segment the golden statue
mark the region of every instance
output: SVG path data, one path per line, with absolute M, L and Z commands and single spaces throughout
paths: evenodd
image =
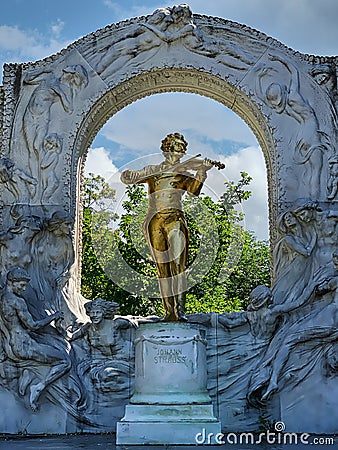
M 206 172 L 213 166 L 224 167 L 221 163 L 206 159 L 199 159 L 197 155 L 185 161 L 180 162 L 186 151 L 188 144 L 181 133 L 168 134 L 162 141 L 161 149 L 165 160 L 157 165 L 150 165 L 138 170 L 124 170 L 121 175 L 121 181 L 126 184 L 148 183 L 148 211 L 143 227 L 152 256 L 156 264 L 160 290 L 165 312 L 164 321 L 185 321 L 186 283 L 185 271 L 187 262 L 189 235 L 182 204 L 182 198 L 185 193 L 198 196 L 207 176 Z M 195 174 L 188 171 L 193 170 Z

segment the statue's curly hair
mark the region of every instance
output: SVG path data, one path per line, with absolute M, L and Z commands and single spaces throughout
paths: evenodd
M 95 307 L 101 309 L 103 313 L 103 317 L 106 319 L 113 319 L 118 310 L 119 306 L 119 304 L 115 302 L 104 300 L 100 298 L 98 298 L 91 301 L 85 303 L 84 305 L 87 315 L 90 315 L 91 310 Z
M 184 148 L 182 149 L 182 153 L 184 153 L 185 152 L 188 145 L 188 143 L 185 139 L 183 135 L 180 133 L 176 132 L 174 133 L 170 133 L 162 140 L 160 149 L 161 147 L 162 152 L 168 152 L 172 151 L 172 145 L 175 140 L 180 140 L 184 144 Z

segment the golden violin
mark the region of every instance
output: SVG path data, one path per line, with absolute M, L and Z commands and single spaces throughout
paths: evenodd
M 204 163 L 205 159 L 198 158 L 202 155 L 198 154 L 182 162 L 180 162 L 174 165 L 173 168 L 174 171 L 191 170 L 198 170 L 204 166 Z M 212 165 L 216 167 L 220 170 L 225 168 L 225 164 L 219 161 L 215 161 L 211 160 L 207 159 Z

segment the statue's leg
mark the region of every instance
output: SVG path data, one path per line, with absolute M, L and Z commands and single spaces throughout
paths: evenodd
M 163 219 L 156 214 L 149 223 L 147 231 L 147 237 L 148 243 L 153 259 L 156 264 L 160 291 L 165 312 L 165 316 L 164 320 L 169 321 L 173 321 L 177 320 L 174 307 L 175 303 L 175 300 L 173 296 L 172 281 L 168 249 L 168 244 L 166 234 L 163 228 Z
M 173 283 L 173 290 L 175 298 L 175 312 L 177 315 L 178 320 L 185 320 L 184 311 L 185 313 L 186 293 L 187 287 L 185 270 L 187 262 L 188 243 L 189 235 L 188 230 L 183 220 L 178 216 L 175 221 L 170 224 L 167 229 L 168 233 L 170 265 L 170 269 Z
M 31 359 L 37 362 L 45 365 L 46 364 L 52 366 L 45 378 L 37 384 L 31 385 L 30 392 L 30 406 L 34 411 L 38 409 L 38 400 L 41 394 L 46 388 L 49 385 L 58 379 L 69 371 L 71 367 L 71 362 L 67 353 L 57 349 L 50 345 L 34 343 L 31 343 L 30 350 L 26 356 L 26 359 Z

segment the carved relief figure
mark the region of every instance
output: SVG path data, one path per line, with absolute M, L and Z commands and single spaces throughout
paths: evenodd
M 4 184 L 4 185 L 13 196 L 15 201 L 18 202 L 29 204 L 30 200 L 34 195 L 37 183 L 37 180 L 28 175 L 26 172 L 20 169 L 15 166 L 14 162 L 7 158 L 0 158 L 0 182 Z
M 322 296 L 330 292 L 331 296 L 328 304 L 320 307 L 315 310 L 310 314 L 306 314 L 288 328 L 286 333 L 283 334 L 283 339 L 279 339 L 277 346 L 273 340 L 270 345 L 271 351 L 266 353 L 271 356 L 271 365 L 266 373 L 267 377 L 261 377 L 261 385 L 268 385 L 262 393 L 262 400 L 266 400 L 275 392 L 279 389 L 278 383 L 281 374 L 291 354 L 297 346 L 306 344 L 310 345 L 310 351 L 314 352 L 311 357 L 304 358 L 299 367 L 294 365 L 286 375 L 287 381 L 294 377 L 295 372 L 303 369 L 302 365 L 306 360 L 307 370 L 308 374 L 312 366 L 318 362 L 318 356 L 323 359 L 323 351 L 330 343 L 338 340 L 338 333 L 337 329 L 338 323 L 338 298 L 337 294 L 338 282 L 338 251 L 333 254 L 332 259 L 334 266 L 334 272 L 330 275 L 324 267 L 323 272 L 314 279 L 307 290 L 307 296 L 303 295 L 301 302 L 305 303 L 313 300 L 315 296 Z M 265 358 L 264 366 L 268 363 L 269 358 Z
M 38 407 L 38 400 L 44 390 L 70 370 L 71 364 L 69 357 L 66 351 L 62 350 L 46 340 L 42 342 L 36 338 L 32 332 L 37 331 L 54 321 L 62 318 L 62 313 L 58 311 L 38 321 L 34 319 L 29 312 L 25 301 L 22 295 L 30 279 L 29 275 L 24 269 L 18 268 L 14 268 L 8 272 L 7 276 L 5 289 L 1 296 L 0 307 L 0 329 L 5 353 L 10 360 L 17 363 L 24 361 L 31 362 L 23 372 L 19 384 L 19 393 L 23 396 L 30 384 L 30 393 L 29 400 L 31 408 L 36 411 Z M 45 377 L 35 384 L 31 384 L 33 380 L 30 371 L 32 362 L 50 367 Z
M 285 313 L 293 310 L 299 307 L 309 300 L 307 298 L 301 297 L 291 305 L 275 305 L 272 292 L 268 287 L 261 285 L 253 289 L 250 295 L 249 304 L 246 312 L 234 313 L 230 313 L 219 315 L 219 323 L 224 326 L 230 328 L 236 327 L 242 325 L 247 322 L 249 323 L 251 333 L 254 337 L 268 342 L 275 332 L 282 324 Z
M 186 4 L 173 6 L 171 12 L 172 22 L 168 28 L 168 32 L 163 36 L 163 40 L 170 42 L 180 39 L 184 45 L 188 50 L 207 57 L 215 58 L 215 61 L 223 64 L 227 66 L 242 70 L 247 68 L 253 63 L 253 59 L 242 51 L 234 44 L 226 40 L 207 36 L 193 22 L 193 16 L 190 7 Z M 157 30 L 149 27 L 156 33 Z
M 9 228 L 8 231 L 0 233 L 0 252 L 2 264 L 1 275 L 2 283 L 8 271 L 19 266 L 25 269 L 28 269 L 33 260 L 33 241 L 35 237 L 41 230 L 41 221 L 39 217 L 33 216 L 22 216 L 17 220 L 15 225 Z
M 67 212 L 63 211 L 55 211 L 51 217 L 44 220 L 42 230 L 36 238 L 34 242 L 35 260 L 35 269 L 36 279 L 34 287 L 38 293 L 39 298 L 43 299 L 44 306 L 47 311 L 54 312 L 58 310 L 63 311 L 66 319 L 69 320 L 70 313 L 67 306 L 68 300 L 68 296 L 66 284 L 70 277 L 70 269 L 74 262 L 74 252 L 71 234 L 73 224 L 73 220 Z
M 260 385 L 257 379 L 261 380 L 262 375 L 268 370 L 267 367 L 271 361 L 269 358 L 265 359 L 264 355 L 274 335 L 282 336 L 281 330 L 286 328 L 285 314 L 294 310 L 307 301 L 307 298 L 302 297 L 292 304 L 275 305 L 272 291 L 267 286 L 259 285 L 251 292 L 247 311 L 236 313 L 228 313 L 219 315 L 218 320 L 219 324 L 231 332 L 225 336 L 224 341 L 218 336 L 217 340 L 218 346 L 218 354 L 227 359 L 229 366 L 227 371 L 221 375 L 218 382 L 221 390 L 226 394 L 226 390 L 231 388 L 237 392 L 237 398 L 247 399 L 252 406 L 259 406 L 261 401 L 257 391 L 260 392 Z M 248 325 L 252 336 L 251 340 L 247 338 L 247 333 L 239 333 L 232 344 L 232 329 L 247 325 Z M 245 345 L 245 358 L 238 358 L 239 350 L 237 346 L 240 341 Z M 254 374 L 251 381 L 250 380 L 252 374 Z
M 144 317 L 118 316 L 119 303 L 98 298 L 85 303 L 85 310 L 91 320 L 75 330 L 76 326 L 65 329 L 62 319 L 56 321 L 55 325 L 58 331 L 71 343 L 75 356 L 74 366 L 77 371 L 78 376 L 83 382 L 85 397 L 79 408 L 86 415 L 81 418 L 88 418 L 89 423 L 93 423 L 89 416 L 92 412 L 97 415 L 99 410 L 105 415 L 104 408 L 110 408 L 120 401 L 130 398 L 133 391 L 133 381 L 132 376 L 134 369 L 134 329 L 142 322 L 149 322 L 160 321 L 157 316 Z
M 292 208 L 293 214 L 297 217 L 302 227 L 303 231 L 307 237 L 307 241 L 313 240 L 316 238 L 314 250 L 311 255 L 312 265 L 312 272 L 307 272 L 312 276 L 320 267 L 324 267 L 331 262 L 332 254 L 336 247 L 337 242 L 336 239 L 338 219 L 338 211 L 318 207 L 317 204 L 310 200 L 302 199 L 298 199 Z
M 187 192 L 192 195 L 199 195 L 208 170 L 214 165 L 208 158 L 200 162 L 195 175 L 188 171 L 189 165 L 180 164 L 180 160 L 184 156 L 188 144 L 180 133 L 174 133 L 168 135 L 162 142 L 161 149 L 165 159 L 160 165 L 147 166 L 140 170 L 125 170 L 121 175 L 121 179 L 125 184 L 142 183 L 147 183 L 149 199 L 148 213 L 144 223 L 144 230 L 153 259 L 156 263 L 161 294 L 166 313 L 164 320 L 169 321 L 186 320 L 184 314 L 186 295 L 186 280 L 185 271 L 187 260 L 189 233 L 186 223 L 182 203 L 182 197 Z
M 96 66 L 96 70 L 103 78 L 107 78 L 127 64 L 139 54 L 143 52 L 152 50 L 149 54 L 148 58 L 143 55 L 143 62 L 153 57 L 155 53 L 154 51 L 164 44 L 168 44 L 168 48 L 176 42 L 180 41 L 186 49 L 199 55 L 215 58 L 215 61 L 236 69 L 243 70 L 247 69 L 248 65 L 253 64 L 254 60 L 234 44 L 225 39 L 215 38 L 208 36 L 199 29 L 193 22 L 193 16 L 190 8 L 186 3 L 168 8 L 160 8 L 154 11 L 152 15 L 148 17 L 146 22 L 140 25 L 134 30 L 116 42 L 112 43 L 109 48 L 106 47 L 99 52 L 106 52 L 99 62 Z
M 337 103 L 338 99 L 337 84 L 337 77 L 336 66 L 329 64 L 321 64 L 314 67 L 310 72 L 311 75 L 319 86 L 320 86 L 327 92 L 330 97 L 332 104 L 332 115 L 333 123 L 337 126 Z
M 163 43 L 162 38 L 158 36 L 158 33 L 164 32 L 167 28 L 172 19 L 170 15 L 170 8 L 157 8 L 154 12 L 147 20 L 147 24 L 141 24 L 131 33 L 126 35 L 119 41 L 112 44 L 107 48 L 107 46 L 99 52 L 105 52 L 98 64 L 96 66 L 96 70 L 104 79 L 110 76 L 128 63 L 140 53 L 158 48 Z M 157 33 L 151 31 L 147 28 L 150 27 L 156 29 Z M 149 58 L 153 56 L 154 52 L 151 52 Z
M 62 71 L 61 77 L 57 77 L 52 69 L 37 70 L 26 75 L 23 81 L 24 84 L 38 85 L 32 94 L 23 116 L 23 133 L 28 152 L 28 164 L 30 171 L 30 175 L 36 179 L 40 179 L 40 175 L 41 157 L 44 153 L 43 142 L 48 133 L 49 127 L 51 120 L 51 109 L 53 105 L 57 103 L 61 104 L 63 110 L 69 114 L 73 113 L 73 99 L 77 92 L 88 84 L 88 76 L 86 70 L 80 65 L 66 66 Z
M 56 324 L 57 328 L 67 335 L 68 340 L 75 341 L 85 337 L 88 344 L 89 358 L 79 361 L 77 369 L 80 377 L 83 381 L 89 375 L 90 383 L 94 385 L 97 391 L 95 397 L 92 401 L 98 401 L 99 397 L 103 403 L 106 400 L 100 394 L 114 393 L 115 397 L 124 397 L 126 393 L 125 389 L 128 388 L 131 366 L 133 363 L 133 349 L 131 336 L 129 336 L 124 332 L 136 326 L 136 321 L 124 317 L 116 316 L 119 305 L 115 302 L 107 301 L 99 298 L 85 303 L 86 314 L 90 317 L 90 321 L 82 326 L 77 330 L 73 332 L 66 332 L 62 330 L 62 324 L 60 320 Z M 88 400 L 87 407 L 89 407 Z
M 291 62 L 287 62 L 277 55 L 270 55 L 271 61 L 279 62 L 282 66 L 286 68 L 289 74 L 289 84 L 281 84 L 278 82 L 273 82 L 265 89 L 262 82 L 263 78 L 275 71 L 273 67 L 259 65 L 254 69 L 257 73 L 256 90 L 257 94 L 266 104 L 272 108 L 279 114 L 285 113 L 295 120 L 298 124 L 294 157 L 294 162 L 303 166 L 305 183 L 309 190 L 310 196 L 314 200 L 318 199 L 322 191 L 322 181 L 323 153 L 327 148 L 323 141 L 324 133 L 321 133 L 315 112 L 307 100 L 305 100 L 300 91 L 299 73 L 297 69 Z
M 316 228 L 317 237 L 317 243 L 314 255 L 315 261 L 315 269 L 317 270 L 331 263 L 332 254 L 336 248 L 337 242 L 338 210 L 324 209 L 318 207 L 314 212 L 314 217 L 315 219 L 314 224 Z
M 219 315 L 218 322 L 227 328 L 231 328 L 243 325 L 243 324 L 248 323 L 250 327 L 251 334 L 256 338 L 265 340 L 268 340 L 276 329 L 278 312 L 272 313 L 270 306 L 273 302 L 273 298 L 271 290 L 267 287 L 263 285 L 257 287 L 251 292 L 247 311 L 236 313 L 228 313 Z
M 335 154 L 329 161 L 329 176 L 327 189 L 328 193 L 327 197 L 329 200 L 333 200 L 337 195 L 338 191 L 338 158 Z
M 41 184 L 42 190 L 41 199 L 41 203 L 44 204 L 49 201 L 51 197 L 54 193 L 59 185 L 59 179 L 56 170 L 61 152 L 62 148 L 62 140 L 60 136 L 55 133 L 46 136 L 43 142 L 43 147 L 44 153 L 41 159 Z
M 285 212 L 279 219 L 278 224 L 278 229 L 282 236 L 274 248 L 276 266 L 275 281 L 273 288 L 276 303 L 280 304 L 285 302 L 292 303 L 300 296 L 313 274 L 313 252 L 317 240 L 317 236 L 314 228 L 301 221 L 301 217 L 304 219 L 306 214 L 314 208 L 313 204 L 301 203 L 289 211 Z

